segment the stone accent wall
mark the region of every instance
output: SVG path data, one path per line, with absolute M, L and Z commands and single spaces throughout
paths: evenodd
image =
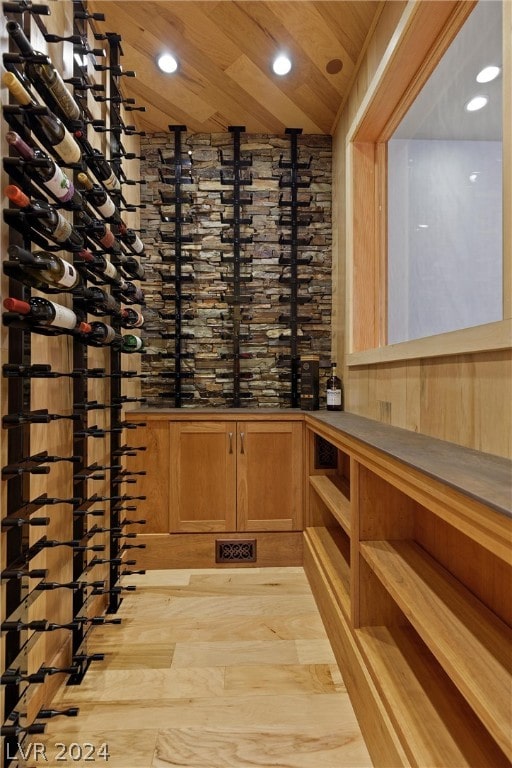
M 193 183 L 181 187 L 193 200 L 182 209 L 192 220 L 182 226 L 184 234 L 192 234 L 193 242 L 183 246 L 182 273 L 191 275 L 193 281 L 182 286 L 192 297 L 183 303 L 182 333 L 194 337 L 183 339 L 182 348 L 192 356 L 182 361 L 182 369 L 193 373 L 193 378 L 183 380 L 182 389 L 191 399 L 183 402 L 184 407 L 210 406 L 231 407 L 232 360 L 221 358 L 232 350 L 232 327 L 230 306 L 232 263 L 222 261 L 232 253 L 232 245 L 221 241 L 221 233 L 230 236 L 233 230 L 221 219 L 232 216 L 232 207 L 221 202 L 221 192 L 229 197 L 230 187 L 221 185 L 220 172 L 227 178 L 232 178 L 232 169 L 221 165 L 220 152 L 227 159 L 232 158 L 232 135 L 228 133 L 206 135 L 182 133 L 184 156 L 191 151 L 192 166 L 187 170 Z M 252 204 L 243 207 L 243 216 L 252 216 L 252 223 L 242 226 L 241 236 L 253 235 L 253 243 L 242 245 L 243 256 L 252 257 L 252 263 L 243 265 L 242 274 L 251 280 L 242 285 L 241 293 L 253 298 L 242 310 L 241 349 L 252 357 L 240 361 L 240 369 L 248 378 L 241 381 L 241 391 L 251 394 L 241 402 L 249 407 L 289 407 L 291 386 L 289 362 L 282 357 L 290 354 L 287 326 L 279 322 L 279 316 L 289 314 L 291 305 L 279 297 L 288 295 L 289 289 L 283 280 L 290 270 L 279 263 L 280 254 L 289 254 L 289 246 L 279 244 L 279 236 L 289 237 L 290 229 L 279 223 L 280 214 L 288 215 L 289 209 L 279 207 L 279 198 L 289 199 L 289 189 L 279 187 L 279 178 L 290 172 L 279 167 L 280 156 L 289 161 L 291 141 L 287 135 L 258 135 L 241 133 L 242 157 L 252 156 L 252 167 L 243 170 L 244 177 L 252 174 L 253 184 L 244 188 L 244 197 L 252 195 Z M 174 319 L 162 320 L 159 313 L 173 313 L 174 303 L 162 299 L 161 292 L 173 293 L 173 283 L 162 284 L 162 276 L 174 275 L 174 245 L 162 241 L 160 232 L 174 233 L 174 224 L 161 222 L 160 211 L 174 214 L 174 206 L 161 206 L 160 191 L 174 192 L 162 183 L 158 169 L 162 167 L 161 156 L 172 161 L 174 154 L 174 133 L 158 133 L 141 137 L 141 176 L 148 183 L 141 187 L 141 200 L 148 206 L 141 210 L 141 226 L 144 230 L 146 280 L 144 286 L 147 304 L 143 311 L 145 318 L 143 332 L 147 353 L 143 357 L 142 370 L 149 374 L 143 385 L 143 394 L 151 405 L 172 406 L 174 381 L 160 376 L 162 372 L 175 370 L 173 358 L 162 358 L 160 351 L 174 352 L 175 340 L 160 335 L 174 333 Z M 299 158 L 303 163 L 312 158 L 310 169 L 301 172 L 301 179 L 310 179 L 310 189 L 299 189 L 299 199 L 311 201 L 309 208 L 300 209 L 300 215 L 311 215 L 311 224 L 300 229 L 300 237 L 311 237 L 310 245 L 299 248 L 299 257 L 311 259 L 310 264 L 299 266 L 299 276 L 310 281 L 300 286 L 299 295 L 311 297 L 311 302 L 298 306 L 298 315 L 310 317 L 310 322 L 301 324 L 299 353 L 320 355 L 322 394 L 330 360 L 331 329 L 331 137 L 322 135 L 299 135 Z

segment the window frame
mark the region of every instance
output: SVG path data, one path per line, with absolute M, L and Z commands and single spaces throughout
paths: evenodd
M 476 5 L 476 1 L 416 2 L 412 0 L 406 6 L 395 31 L 347 134 L 346 147 L 347 174 L 347 282 L 348 342 L 347 366 L 353 366 L 511 348 L 512 337 L 512 97 L 512 45 L 512 3 L 503 2 L 503 301 L 503 320 L 496 322 L 393 344 L 387 343 L 387 143 L 415 98 Z

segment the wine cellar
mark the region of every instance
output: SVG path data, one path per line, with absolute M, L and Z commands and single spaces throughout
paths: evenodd
M 512 509 L 511 289 L 512 255 L 512 5 L 504 0 L 406 0 L 200 1 L 192 0 L 6 0 L 1 3 L 2 298 L 1 347 L 1 767 L 108 763 L 114 768 L 289 766 L 293 768 L 508 768 L 512 759 L 511 571 Z

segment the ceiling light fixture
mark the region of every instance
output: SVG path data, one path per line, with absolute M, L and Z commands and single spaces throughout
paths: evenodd
M 476 77 L 476 81 L 480 83 L 486 83 L 490 82 L 498 77 L 501 71 L 501 67 L 494 65 L 489 65 L 481 70 Z
M 291 61 L 285 54 L 279 54 L 275 59 L 272 66 L 274 73 L 281 76 L 288 74 L 290 72 L 292 65 Z
M 178 63 L 176 59 L 171 54 L 167 53 L 159 56 L 157 60 L 157 64 L 160 70 L 166 73 L 172 73 L 176 71 L 178 67 Z
M 485 96 L 474 96 L 465 106 L 466 111 L 470 112 L 477 111 L 485 107 L 488 102 L 488 98 Z

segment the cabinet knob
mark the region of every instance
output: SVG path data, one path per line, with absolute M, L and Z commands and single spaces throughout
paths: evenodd
M 240 432 L 241 444 L 241 451 L 240 449 L 241 454 L 245 454 L 244 439 L 244 432 Z

